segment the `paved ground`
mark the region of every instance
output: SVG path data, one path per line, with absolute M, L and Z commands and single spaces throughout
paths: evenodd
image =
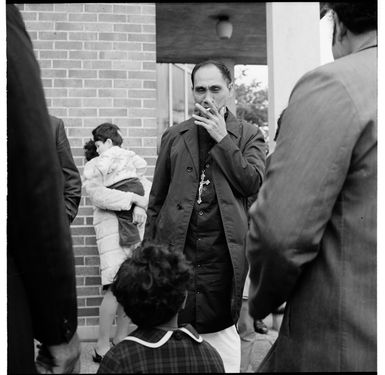
M 246 356 L 244 358 L 245 370 L 242 372 L 254 372 L 274 342 L 277 336 L 277 331 L 270 329 L 268 334 L 264 335 L 255 333 L 246 337 L 245 338 L 242 344 L 243 352 Z M 81 345 L 82 350 L 81 359 L 81 374 L 93 374 L 97 372 L 99 365 L 92 361 L 92 355 L 95 342 L 82 342 Z

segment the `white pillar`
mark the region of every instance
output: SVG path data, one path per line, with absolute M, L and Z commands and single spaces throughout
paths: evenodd
M 274 137 L 276 129 L 276 123 L 279 116 L 282 111 L 287 105 L 290 94 L 295 84 L 302 75 L 308 71 L 320 65 L 320 21 L 319 2 L 307 2 L 267 2 L 266 7 L 268 82 L 269 106 L 268 110 L 269 126 L 269 149 L 271 153 L 275 146 Z
M 234 84 L 235 76 L 234 77 L 235 72 L 234 68 L 235 66 L 234 61 L 230 59 L 220 59 L 227 67 L 229 70 L 231 74 L 231 76 L 233 80 L 233 84 Z M 232 97 L 230 97 L 227 103 L 227 105 L 231 112 L 235 115 L 236 115 L 235 95 L 235 91 L 234 90 Z

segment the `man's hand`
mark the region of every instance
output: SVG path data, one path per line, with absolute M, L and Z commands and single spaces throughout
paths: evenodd
M 39 348 L 39 352 L 36 361 L 36 366 L 38 373 L 49 374 L 80 373 L 80 342 L 77 333 L 75 333 L 69 343 L 65 343 L 57 345 L 48 346 L 42 345 Z
M 133 221 L 134 225 L 135 223 L 139 226 L 143 226 L 141 225 L 145 224 L 147 216 L 146 214 L 146 210 L 143 208 L 139 206 L 135 206 L 133 210 Z
M 215 105 L 211 105 L 210 107 L 206 109 L 198 103 L 194 104 L 198 110 L 207 117 L 200 116 L 195 114 L 191 115 L 196 119 L 194 122 L 196 124 L 202 126 L 207 130 L 210 135 L 216 142 L 220 142 L 228 133 L 227 132 L 224 116 L 226 110 L 225 106 L 218 110 Z

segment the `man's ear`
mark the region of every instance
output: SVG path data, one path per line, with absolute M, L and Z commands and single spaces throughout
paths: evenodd
M 335 25 L 336 39 L 340 42 L 345 37 L 347 33 L 347 29 L 345 25 L 340 21 L 338 16 L 336 12 L 333 12 L 333 16 Z
M 109 138 L 107 138 L 105 142 L 106 143 L 111 146 L 113 145 L 112 140 Z

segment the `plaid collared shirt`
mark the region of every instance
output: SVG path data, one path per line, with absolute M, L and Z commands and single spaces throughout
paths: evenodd
M 109 352 L 105 355 L 97 373 L 225 373 L 224 369 L 223 362 L 218 352 L 195 331 L 192 326 L 187 325 L 174 331 L 167 331 L 155 328 L 151 329 L 137 329 L 117 345 L 111 348 Z

